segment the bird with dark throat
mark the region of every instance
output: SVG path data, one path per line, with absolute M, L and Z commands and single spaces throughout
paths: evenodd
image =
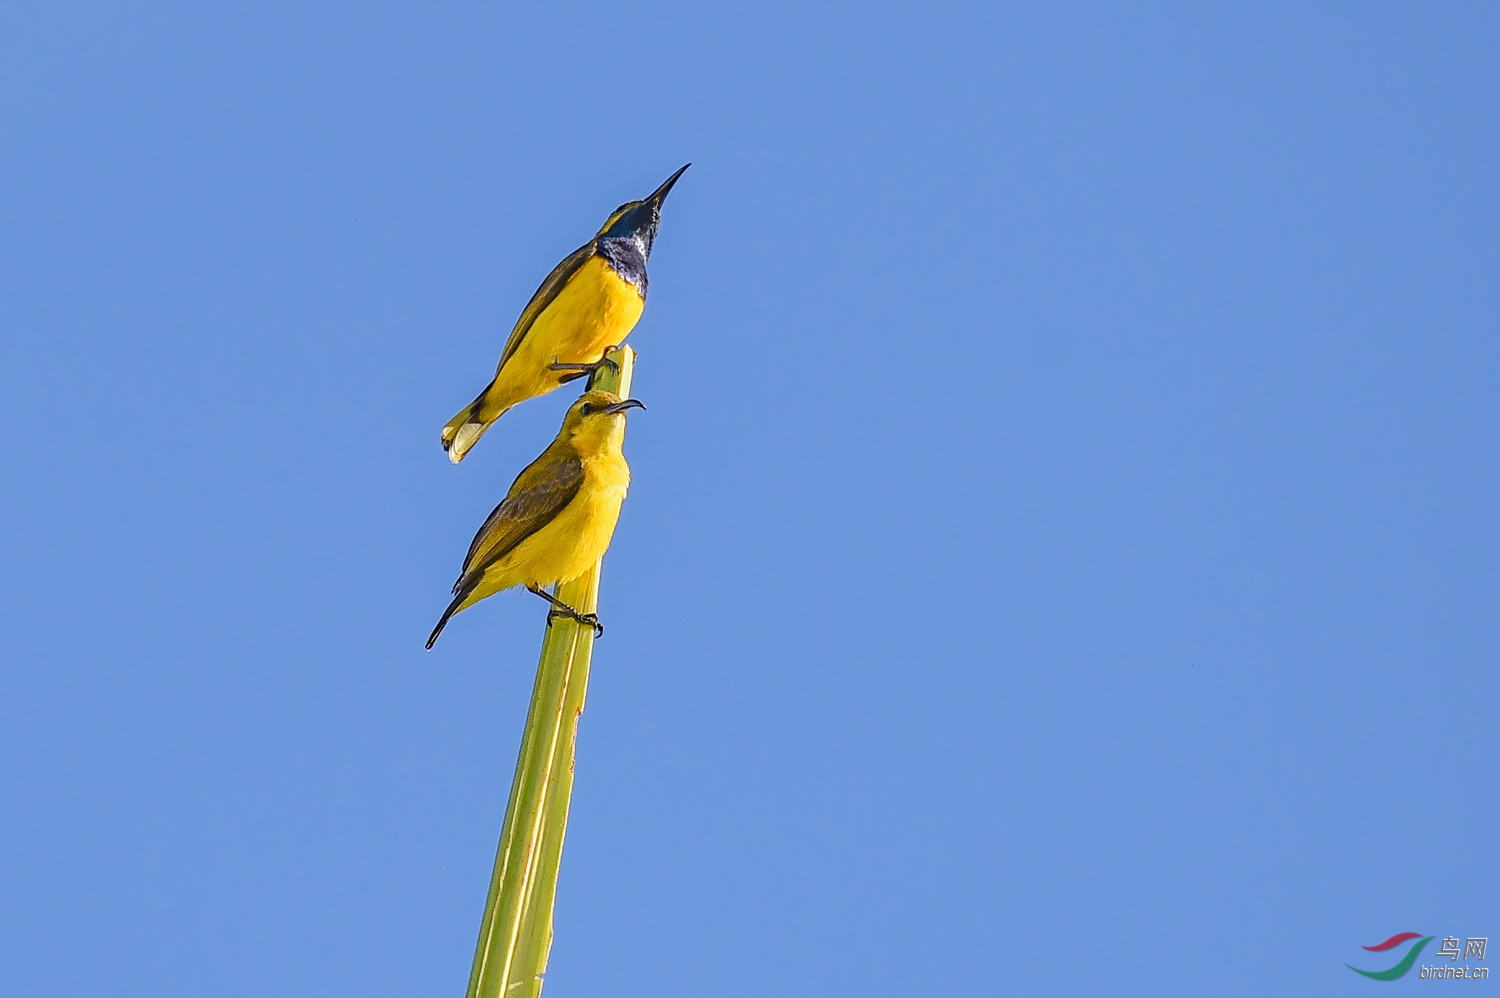
M 659 226 L 662 203 L 690 163 L 676 171 L 648 197 L 622 205 L 611 214 L 593 239 L 559 263 L 536 291 L 518 319 L 502 351 L 494 378 L 475 400 L 448 422 L 441 433 L 442 444 L 452 462 L 458 463 L 495 421 L 516 404 L 549 392 L 606 364 L 605 353 L 622 343 L 642 316 L 648 287 L 646 267 Z

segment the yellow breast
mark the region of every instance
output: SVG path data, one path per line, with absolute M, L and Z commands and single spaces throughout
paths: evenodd
M 584 459 L 584 481 L 575 497 L 552 521 L 523 541 L 486 571 L 483 580 L 462 606 L 467 607 L 489 595 L 517 585 L 544 586 L 577 578 L 595 564 L 609 546 L 629 484 L 630 476 L 628 464 L 617 449 L 612 453 Z
M 552 363 L 591 363 L 599 360 L 607 347 L 620 344 L 639 321 L 645 302 L 637 288 L 619 276 L 602 257 L 593 257 L 580 267 L 564 288 L 533 323 L 514 354 L 500 366 L 494 386 L 496 401 L 502 408 L 551 390 L 561 383 L 558 373 L 548 369 Z

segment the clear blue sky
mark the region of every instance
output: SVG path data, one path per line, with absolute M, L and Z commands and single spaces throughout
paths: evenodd
M 1358 995 L 1381 989 L 1343 967 L 1386 965 L 1358 948 L 1399 932 L 1500 938 L 1497 440 L 1500 375 L 1500 16 L 1493 5 L 849 6 L 584 6 L 55 3 L 0 11 L 0 516 L 0 994 L 22 996 L 460 996 L 465 982 L 544 620 L 538 599 L 505 593 L 456 618 L 433 653 L 422 650 L 473 530 L 560 420 L 563 391 L 511 413 L 458 468 L 443 459 L 437 431 L 487 380 L 508 329 L 538 281 L 616 207 L 693 161 L 667 204 L 651 273 L 627 452 L 636 478 L 610 555 L 548 996 Z

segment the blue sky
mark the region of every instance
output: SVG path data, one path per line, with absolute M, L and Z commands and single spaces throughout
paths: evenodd
M 1500 14 L 1486 4 L 963 6 L 337 5 L 57 4 L 0 11 L 0 515 L 0 993 L 20 995 L 460 995 L 464 986 L 544 619 L 537 599 L 505 593 L 456 618 L 433 653 L 422 650 L 474 528 L 555 430 L 567 392 L 516 409 L 455 469 L 443 459 L 438 428 L 487 381 L 505 335 L 533 288 L 616 207 L 693 161 L 667 204 L 651 270 L 627 452 L 636 476 L 604 574 L 602 640 L 584 724 L 547 995 L 1352 994 L 1380 988 L 1343 966 L 1385 966 L 1358 948 L 1397 933 L 1498 936 L 1496 655 L 1500 218 Z

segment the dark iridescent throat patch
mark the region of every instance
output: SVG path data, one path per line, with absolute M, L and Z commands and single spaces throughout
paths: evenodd
M 639 242 L 633 237 L 616 238 L 606 237 L 598 240 L 597 247 L 599 253 L 619 276 L 636 287 L 644 299 L 647 291 L 646 257 Z

